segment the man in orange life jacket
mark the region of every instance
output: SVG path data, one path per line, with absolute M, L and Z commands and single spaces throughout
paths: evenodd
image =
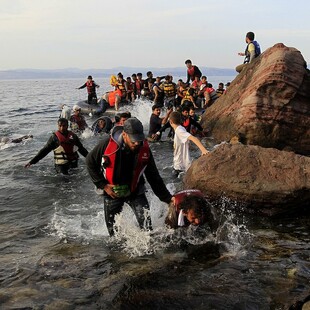
M 101 87 L 94 82 L 96 81 L 93 81 L 91 74 L 89 77 L 88 75 L 87 81 L 81 86 L 77 89 L 82 89 L 86 87 L 87 87 L 88 97 L 87 104 L 97 103 L 97 99 L 96 88 L 97 88 Z
M 88 155 L 86 161 L 89 173 L 93 182 L 97 188 L 103 190 L 104 207 L 106 223 L 110 237 L 115 233 L 113 228 L 115 215 L 121 212 L 124 202 L 128 203 L 132 209 L 137 219 L 140 228 L 151 229 L 151 219 L 149 215 L 145 216 L 145 211 L 149 211 L 149 205 L 145 193 L 145 184 L 144 175 L 156 196 L 162 201 L 169 203 L 175 201 L 166 187 L 157 169 L 153 156 L 143 132 L 143 125 L 137 118 L 130 118 L 125 121 L 123 126 L 116 126 L 112 131 L 111 136 L 104 137 L 94 149 Z
M 58 130 L 51 136 L 46 144 L 30 162 L 25 165 L 25 168 L 29 168 L 31 165 L 35 164 L 45 157 L 49 153 L 54 150 L 55 167 L 57 172 L 64 174 L 68 174 L 68 170 L 71 168 L 76 168 L 78 163 L 78 156 L 77 151 L 86 158 L 88 151 L 84 147 L 77 136 L 77 135 L 70 131 L 68 131 L 68 120 L 64 118 L 60 118 L 58 121 Z

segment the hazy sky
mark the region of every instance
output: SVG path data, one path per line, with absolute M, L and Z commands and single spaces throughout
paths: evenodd
M 0 0 L 0 24 L 1 52 L 0 70 L 26 68 L 49 69 L 74 68 L 89 69 L 111 68 L 119 66 L 138 67 L 177 67 L 184 66 L 184 61 L 189 58 L 199 66 L 226 68 L 233 68 L 244 60 L 236 53 L 245 49 L 245 33 L 252 30 L 263 50 L 279 42 L 299 49 L 306 61 L 310 63 L 310 5 L 308 0 L 289 1 L 285 0 L 216 0 L 120 0 L 116 1 L 98 0 Z

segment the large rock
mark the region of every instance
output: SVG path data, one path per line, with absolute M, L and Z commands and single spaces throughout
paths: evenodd
M 284 46 L 281 42 L 267 50 L 244 69 L 232 82 L 225 95 L 220 97 L 211 107 L 207 109 L 202 118 L 202 126 L 210 130 L 210 134 L 219 142 L 224 141 L 229 141 L 232 136 L 239 136 L 243 143 L 293 151 L 305 155 L 310 155 L 310 74 L 306 67 L 306 63 L 300 52 L 294 48 Z
M 200 189 L 210 200 L 217 200 L 224 196 L 241 203 L 243 207 L 249 210 L 255 210 L 259 213 L 263 213 L 267 215 L 271 215 L 301 207 L 309 206 L 310 196 L 310 158 L 302 155 L 298 155 L 292 152 L 280 151 L 276 149 L 238 144 L 232 145 L 228 143 L 222 143 L 207 155 L 201 157 L 194 161 L 184 178 L 184 187 Z

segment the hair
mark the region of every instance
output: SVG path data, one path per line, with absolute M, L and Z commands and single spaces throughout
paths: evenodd
M 142 78 L 142 73 L 137 73 L 137 76 L 141 76 Z
M 132 77 L 136 77 L 138 75 L 134 73 L 133 72 Z
M 224 86 L 224 83 L 220 82 L 219 85 Z
M 131 118 L 131 113 L 128 111 L 124 112 L 123 112 L 119 114 L 119 117 L 122 118 Z
M 182 112 L 185 111 L 189 112 L 190 110 L 190 106 L 188 105 L 183 105 L 182 110 Z M 193 106 L 192 104 L 191 106 Z
M 123 75 L 120 71 L 117 75 L 118 77 L 123 78 Z
M 153 74 L 151 73 L 153 72 L 149 71 L 145 74 L 149 77 L 151 75 Z
M 60 124 L 64 124 L 68 125 L 68 120 L 65 118 L 59 118 L 57 123 Z
M 193 62 L 189 59 L 188 58 L 185 62 L 185 64 L 191 64 Z
M 152 111 L 155 111 L 153 110 L 157 109 L 162 107 L 158 104 L 154 104 L 152 107 Z
M 205 217 L 205 216 L 207 212 L 207 204 L 206 200 L 202 197 L 196 196 L 185 196 L 185 197 L 181 203 L 180 204 L 180 209 L 184 210 L 186 212 L 190 211 L 188 210 L 193 210 L 194 214 L 198 217 L 201 218 Z
M 206 76 L 202 76 L 201 79 L 206 79 L 207 81 L 207 77 Z
M 127 77 L 126 80 L 130 80 L 131 82 L 131 77 Z
M 179 112 L 175 111 L 171 113 L 170 116 L 170 120 L 176 125 L 180 125 L 181 123 L 181 114 Z
M 252 32 L 248 32 L 246 35 L 246 37 L 252 41 L 254 40 L 255 36 L 256 35 Z
M 210 83 L 208 83 L 207 86 L 208 88 L 212 88 L 214 86 Z

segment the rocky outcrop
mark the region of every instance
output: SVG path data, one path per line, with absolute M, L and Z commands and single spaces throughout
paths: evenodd
M 224 141 L 229 141 L 232 136 L 238 136 L 243 143 L 275 148 L 282 150 L 291 150 L 299 154 L 310 155 L 310 74 L 306 67 L 306 63 L 300 52 L 296 48 L 287 47 L 281 43 L 279 43 L 268 49 L 244 69 L 232 82 L 225 95 L 220 97 L 202 116 L 202 126 L 209 129 L 210 134 L 219 142 Z
M 227 143 L 222 143 L 207 155 L 201 157 L 194 162 L 184 177 L 184 182 L 185 188 L 194 188 L 199 189 L 211 200 L 217 200 L 224 196 L 241 203 L 243 207 L 249 210 L 255 210 L 259 213 L 263 213 L 267 215 L 271 215 L 301 207 L 309 206 L 310 194 L 310 158 L 305 156 L 298 155 L 292 152 L 280 151 L 276 149 L 245 145 L 239 143 L 234 145 Z

